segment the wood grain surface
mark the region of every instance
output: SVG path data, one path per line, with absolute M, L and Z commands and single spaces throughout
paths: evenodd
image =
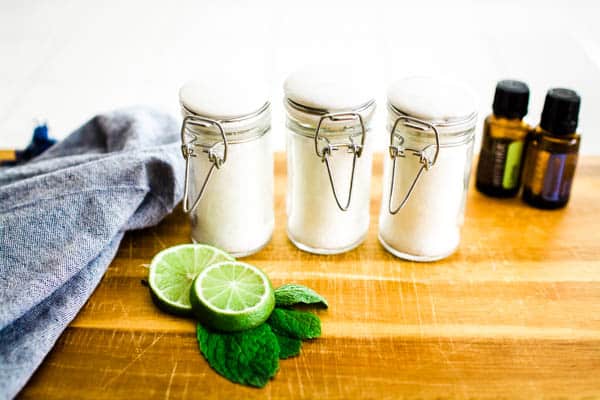
M 470 188 L 462 242 L 458 252 L 444 261 L 426 264 L 402 261 L 385 252 L 377 240 L 377 220 L 381 191 L 382 156 L 375 157 L 371 209 L 371 226 L 368 239 L 357 250 L 338 256 L 318 256 L 298 251 L 287 239 L 285 229 L 285 155 L 276 156 L 276 227 L 272 241 L 264 250 L 244 260 L 265 269 L 276 285 L 294 281 L 312 287 L 329 298 L 330 310 L 319 312 L 323 325 L 323 337 L 304 345 L 301 356 L 281 362 L 279 374 L 262 390 L 235 385 L 213 372 L 199 353 L 192 320 L 177 318 L 158 311 L 141 282 L 148 274 L 145 266 L 160 249 L 189 241 L 190 226 L 180 209 L 154 228 L 127 234 L 116 257 L 93 296 L 67 330 L 21 394 L 22 398 L 166 399 L 307 398 L 321 399 L 540 398 L 600 398 L 600 158 L 582 158 L 578 167 L 571 203 L 561 211 L 540 211 L 524 205 L 519 199 L 501 200 L 487 198 Z

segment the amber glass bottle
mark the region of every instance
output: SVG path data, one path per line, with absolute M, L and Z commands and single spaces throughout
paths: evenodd
M 476 187 L 481 193 L 496 197 L 514 197 L 520 189 L 521 169 L 525 142 L 530 127 L 521 119 L 527 114 L 529 95 L 529 88 L 524 82 L 511 80 L 504 80 L 497 83 L 493 105 L 493 114 L 487 117 L 484 123 L 483 139 L 476 174 Z
M 523 185 L 523 201 L 535 207 L 545 209 L 554 209 L 564 207 L 569 200 L 571 187 L 574 176 L 580 142 L 580 135 L 576 133 L 580 103 L 580 97 L 576 92 L 568 89 L 556 88 L 548 91 L 545 101 L 540 125 L 528 135 Z

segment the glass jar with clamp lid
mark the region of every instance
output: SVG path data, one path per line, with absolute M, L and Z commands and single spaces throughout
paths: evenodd
M 471 91 L 462 85 L 438 79 L 418 77 L 401 80 L 393 84 L 388 91 L 388 103 L 389 155 L 385 161 L 382 204 L 380 214 L 379 237 L 381 243 L 389 252 L 401 258 L 416 261 L 434 261 L 452 254 L 459 244 L 471 166 L 474 133 L 477 116 Z
M 288 237 L 299 249 L 318 254 L 333 254 L 345 252 L 359 245 L 366 236 L 369 225 L 370 182 L 372 158 L 371 142 L 369 133 L 372 116 L 375 109 L 375 102 L 370 94 L 371 86 L 366 83 L 363 75 L 347 67 L 323 66 L 306 68 L 291 74 L 285 83 L 285 106 L 287 113 L 287 147 L 288 169 L 287 218 Z
M 274 226 L 273 195 L 273 157 L 269 135 L 271 124 L 270 104 L 262 87 L 247 87 L 249 82 L 240 82 L 207 80 L 200 82 L 190 82 L 180 89 L 180 101 L 183 118 L 181 130 L 182 150 L 186 162 L 183 210 L 191 216 L 193 241 L 218 247 L 237 257 L 249 255 L 261 249 L 270 240 Z

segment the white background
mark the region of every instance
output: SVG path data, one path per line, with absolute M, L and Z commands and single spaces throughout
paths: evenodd
M 62 138 L 94 114 L 120 107 L 139 104 L 152 105 L 178 116 L 178 88 L 186 81 L 211 70 L 252 71 L 268 80 L 271 89 L 275 143 L 278 150 L 284 147 L 283 133 L 282 82 L 289 73 L 301 65 L 319 63 L 367 63 L 373 72 L 376 83 L 374 90 L 380 105 L 376 124 L 380 127 L 385 116 L 385 84 L 405 75 L 444 75 L 464 80 L 473 87 L 479 98 L 480 117 L 489 114 L 495 82 L 503 78 L 517 78 L 527 81 L 532 91 L 529 120 L 537 124 L 546 90 L 550 87 L 564 86 L 576 89 L 583 99 L 580 121 L 583 153 L 600 155 L 600 2 L 591 0 L 549 1 L 506 0 L 470 1 L 329 1 L 176 1 L 56 1 L 0 0 L 0 148 L 22 147 L 28 142 L 35 120 L 47 121 L 54 137 Z M 386 136 L 381 128 L 375 133 Z

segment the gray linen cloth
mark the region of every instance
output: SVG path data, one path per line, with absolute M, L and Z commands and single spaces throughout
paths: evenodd
M 21 166 L 0 169 L 0 398 L 12 398 L 19 392 L 53 346 L 60 335 L 91 295 L 114 256 L 125 231 L 156 225 L 182 198 L 183 165 L 176 121 L 170 116 L 146 108 L 131 108 L 97 116 L 37 158 Z

